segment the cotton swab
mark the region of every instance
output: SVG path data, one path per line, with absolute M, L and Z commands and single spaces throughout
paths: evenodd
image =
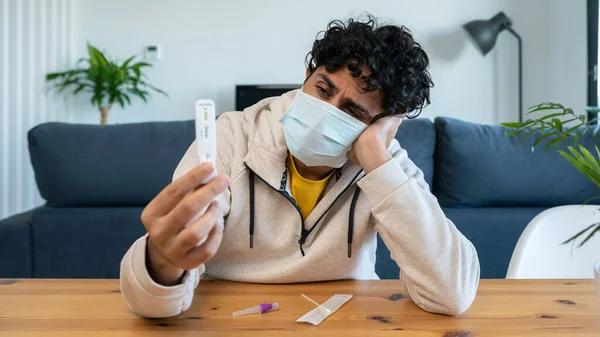
M 322 306 L 318 303 L 307 296 L 305 294 L 301 293 L 301 294 L 304 298 L 308 300 L 329 314 L 331 314 L 331 311 L 328 309 Z

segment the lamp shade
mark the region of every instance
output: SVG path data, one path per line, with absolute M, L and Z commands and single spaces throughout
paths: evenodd
M 502 11 L 490 19 L 488 20 L 476 20 L 467 23 L 463 26 L 481 51 L 484 56 L 491 50 L 492 50 L 496 42 L 498 35 L 504 30 L 512 25 L 511 21 Z

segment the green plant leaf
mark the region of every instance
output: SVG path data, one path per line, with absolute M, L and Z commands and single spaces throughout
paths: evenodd
M 522 123 L 516 122 L 508 122 L 504 123 L 501 123 L 502 126 L 509 128 L 518 128 L 522 126 Z
M 529 137 L 535 133 L 539 132 L 540 130 L 539 128 L 536 128 L 532 129 L 524 135 L 523 136 L 521 139 L 522 142 L 526 140 Z
M 169 97 L 169 95 L 165 92 L 162 90 L 157 88 L 150 85 L 148 85 L 151 89 L 165 96 L 165 97 Z
M 574 166 L 579 170 L 582 171 L 583 169 L 582 165 L 576 158 L 561 150 L 557 152 L 566 159 Z
M 558 151 L 559 154 L 565 158 L 574 166 L 581 172 L 585 175 L 596 185 L 600 188 L 600 172 L 590 167 L 586 160 L 572 147 L 570 145 L 568 148 L 572 155 L 568 154 L 564 151 Z
M 592 224 L 590 225 L 576 234 L 572 237 L 562 243 L 563 244 L 567 244 L 574 241 L 581 236 L 591 229 L 595 226 L 597 226 L 597 224 Z
M 86 88 L 87 85 L 84 83 L 80 84 L 79 85 L 73 92 L 73 95 L 76 95 L 81 91 Z
M 577 124 L 568 129 L 563 132 L 566 134 L 572 135 L 576 136 L 576 134 L 574 134 L 574 131 L 579 130 L 585 124 L 583 123 L 577 123 Z M 576 143 L 579 138 L 580 137 L 576 137 L 577 140 L 574 142 Z
M 541 142 L 548 138 L 556 135 L 561 133 L 559 131 L 555 131 L 553 132 L 547 133 L 545 134 L 541 137 L 534 141 L 533 146 L 534 147 L 535 147 Z
M 134 55 L 129 58 L 121 65 L 120 69 L 123 70 L 127 69 L 127 68 L 129 64 L 135 57 L 135 55 Z
M 555 113 L 551 114 L 545 115 L 539 118 L 538 120 L 543 121 L 547 120 L 548 119 L 556 118 L 557 117 L 561 117 L 565 115 L 564 113 Z
M 116 98 L 117 101 L 122 109 L 126 106 L 125 105 L 123 98 L 122 99 L 121 95 L 117 95 Z
M 555 144 L 559 145 L 561 142 L 567 138 L 567 137 L 563 135 L 561 136 L 556 138 L 548 142 L 548 143 L 545 148 L 546 150 L 551 147 L 551 146 Z
M 585 161 L 583 157 L 577 150 L 577 149 L 572 146 L 568 146 L 567 148 L 571 153 L 577 160 L 578 162 L 582 163 L 586 162 Z
M 73 85 L 80 85 L 78 77 L 73 79 L 66 80 L 63 82 L 56 84 L 57 90 L 60 93 L 64 92 L 64 90 Z
M 88 44 L 88 52 L 90 56 L 90 59 L 95 61 L 98 65 L 103 66 L 104 66 L 109 63 L 108 62 L 105 56 L 100 50 L 93 46 Z
M 584 205 L 585 205 L 595 200 L 600 199 L 600 196 L 597 196 L 586 200 L 581 204 Z
M 579 150 L 581 154 L 587 163 L 589 167 L 591 167 L 593 171 L 600 172 L 600 166 L 597 161 L 591 153 L 591 152 L 581 145 L 579 145 Z
M 46 75 L 46 81 L 51 81 L 57 79 L 66 75 L 65 72 L 59 72 L 55 73 L 50 73 Z
M 553 110 L 564 110 L 564 108 L 561 104 L 549 103 L 543 103 L 537 106 L 531 107 L 527 113 L 528 114 L 534 113 L 538 111 Z
M 145 102 L 147 102 L 147 98 L 144 96 L 149 93 L 146 92 L 141 90 L 140 90 L 136 88 L 132 88 L 128 90 L 130 93 L 140 98 Z
M 145 62 L 137 62 L 130 67 L 133 69 L 140 69 L 144 67 L 152 67 L 152 64 Z
M 552 119 L 552 123 L 554 127 L 560 131 L 563 131 L 563 124 L 561 120 L 557 118 L 553 118 L 555 119 Z
M 600 231 L 600 223 L 593 224 L 596 226 L 590 233 L 578 246 L 578 248 L 582 247 L 585 243 L 593 237 L 596 233 Z
M 561 124 L 564 126 L 569 123 L 570 123 L 574 121 L 579 121 L 579 119 L 577 118 L 572 118 L 565 120 L 561 120 Z M 582 123 L 578 124 L 578 125 L 582 125 L 580 124 Z
M 131 100 L 129 96 L 130 95 L 128 95 L 124 93 L 122 93 L 121 96 L 126 100 L 128 105 L 131 105 Z

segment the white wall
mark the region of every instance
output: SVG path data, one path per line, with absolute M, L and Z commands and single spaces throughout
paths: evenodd
M 110 117 L 110 122 L 123 122 L 153 120 L 186 119 L 192 117 L 192 102 L 201 96 L 215 99 L 219 111 L 234 109 L 234 84 L 279 83 L 301 83 L 304 75 L 304 57 L 309 50 L 317 32 L 323 29 L 331 19 L 347 17 L 349 13 L 371 12 L 408 26 L 429 53 L 432 63 L 431 70 L 436 86 L 432 94 L 433 105 L 426 111 L 426 116 L 446 115 L 478 122 L 493 123 L 498 121 L 496 90 L 497 70 L 495 66 L 498 55 L 489 55 L 485 59 L 468 42 L 460 25 L 474 18 L 486 18 L 518 1 L 487 0 L 423 1 L 388 1 L 375 0 L 367 3 L 363 0 L 325 1 L 209 1 L 180 0 L 176 1 L 146 0 L 81 0 L 78 13 L 79 27 L 78 49 L 83 55 L 85 43 L 89 41 L 121 59 L 139 51 L 144 44 L 161 44 L 164 56 L 149 73 L 151 81 L 172 94 L 170 99 L 157 96 L 147 105 L 137 102 L 125 111 L 114 110 Z M 87 100 L 79 99 L 75 121 L 97 123 L 98 113 L 88 105 Z M 544 35 L 546 30 L 541 29 L 535 35 Z M 543 5 L 544 0 L 532 1 Z
M 524 108 L 550 101 L 560 103 L 581 113 L 585 113 L 584 108 L 587 102 L 587 6 L 585 0 L 532 0 L 522 1 L 504 0 L 506 14 L 512 18 L 514 28 L 523 38 L 523 80 Z M 500 35 L 493 52 L 496 62 L 496 81 L 494 89 L 498 94 L 496 101 L 496 122 L 516 120 L 518 115 L 515 110 L 518 106 L 517 95 L 517 42 L 508 32 Z
M 151 81 L 171 94 L 170 100 L 156 95 L 148 105 L 138 102 L 124 111 L 115 108 L 110 117 L 111 122 L 182 119 L 192 118 L 192 103 L 196 98 L 207 97 L 216 100 L 219 112 L 234 108 L 234 84 L 301 83 L 304 75 L 304 56 L 310 48 L 316 34 L 333 18 L 344 18 L 350 13 L 371 12 L 409 27 L 431 56 L 431 72 L 436 85 L 432 93 L 432 104 L 425 112 L 425 117 L 449 116 L 477 122 L 490 123 L 516 119 L 517 102 L 516 89 L 516 42 L 507 32 L 499 38 L 497 47 L 484 58 L 468 41 L 460 25 L 475 18 L 487 18 L 502 10 L 513 18 L 514 26 L 524 37 L 525 92 L 525 107 L 547 100 L 557 100 L 582 109 L 586 98 L 585 58 L 586 54 L 585 0 L 489 0 L 419 1 L 403 0 L 285 1 L 256 0 L 252 1 L 136 0 L 81 0 L 78 13 L 79 27 L 78 52 L 84 53 L 85 42 L 89 41 L 121 59 L 139 51 L 144 44 L 161 44 L 164 57 L 149 72 Z M 99 115 L 86 101 L 79 98 L 75 121 L 97 123 Z
M 62 99 L 44 96 L 44 74 L 72 64 L 71 46 L 73 45 L 72 24 L 73 5 L 71 0 L 0 0 L 0 219 L 9 215 L 33 208 L 42 202 L 37 190 L 30 164 L 27 146 L 27 131 L 35 125 L 49 121 L 69 121 L 71 109 Z

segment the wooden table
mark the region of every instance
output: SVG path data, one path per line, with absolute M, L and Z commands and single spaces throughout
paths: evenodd
M 131 313 L 122 299 L 117 280 L 0 280 L 0 336 L 20 337 L 31 336 L 57 337 L 122 336 L 328 336 L 432 336 L 440 337 L 497 336 L 600 336 L 600 328 L 594 286 L 591 280 L 482 280 L 477 299 L 466 313 L 458 317 L 451 317 L 429 314 L 417 308 L 401 289 L 399 281 L 353 281 L 292 285 L 256 285 L 216 281 L 203 281 L 197 289 L 196 297 L 190 310 L 177 317 L 165 319 L 141 319 Z M 334 293 L 352 293 L 355 297 L 318 327 L 294 322 L 301 316 L 315 307 L 301 296 L 302 292 L 322 303 Z M 261 302 L 279 302 L 282 309 L 261 315 L 232 318 L 233 311 L 256 305 Z

